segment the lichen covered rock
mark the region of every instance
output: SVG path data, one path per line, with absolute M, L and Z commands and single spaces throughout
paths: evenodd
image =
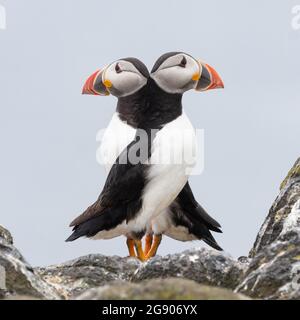
M 262 249 L 276 241 L 282 232 L 283 226 L 291 211 L 296 202 L 300 199 L 300 157 L 289 172 L 287 176 L 282 183 L 281 186 L 280 192 L 273 204 L 266 219 L 263 224 L 258 234 L 255 242 L 253 247 L 250 252 L 250 257 L 253 257 L 261 251 Z
M 241 300 L 250 299 L 243 295 L 238 294 L 226 289 L 202 285 L 190 280 L 173 278 L 167 279 L 157 279 L 145 281 L 138 283 L 131 283 L 127 282 L 119 283 L 114 283 L 98 288 L 89 289 L 77 298 L 79 300 L 137 300 L 141 299 L 150 300 Z
M 196 248 L 176 254 L 168 255 L 163 257 L 157 256 L 141 266 L 137 271 L 131 281 L 137 282 L 149 279 L 174 277 L 190 279 L 202 284 L 214 286 L 220 286 L 226 288 L 235 288 L 238 284 L 247 266 L 247 263 L 243 263 L 235 260 L 225 253 L 210 249 L 202 248 Z
M 110 257 L 97 254 L 84 256 L 68 262 L 48 267 L 33 269 L 13 245 L 13 240 L 9 232 L 0 225 L 0 298 L 19 299 L 98 299 L 245 299 L 245 296 L 262 299 L 300 299 L 300 157 L 281 185 L 279 194 L 271 208 L 267 217 L 261 228 L 254 245 L 248 257 L 244 256 L 236 260 L 226 253 L 204 248 L 198 248 L 162 257 L 157 256 L 144 263 L 132 258 Z M 3 270 L 5 270 L 5 290 L 1 289 L 1 279 L 3 287 Z
M 280 192 L 270 210 L 267 218 L 261 228 L 250 254 L 252 258 L 244 278 L 235 290 L 241 292 L 253 297 L 268 299 L 300 299 L 300 157 L 291 169 L 281 185 Z
M 12 245 L 13 243 L 13 238 L 10 232 L 2 226 L 0 224 L 0 240 L 1 238 L 7 242 L 7 243 Z
M 12 245 L 12 238 L 9 232 L 1 226 L 0 237 L 0 261 L 2 286 L 0 296 L 4 297 L 18 295 L 24 295 L 44 299 L 59 299 L 60 297 L 58 293 L 50 286 L 41 279 L 40 276 L 35 273 L 33 269 L 25 260 L 19 251 Z
M 76 296 L 88 289 L 101 286 L 117 280 L 121 281 L 125 281 L 130 279 L 141 263 L 136 258 L 123 258 L 116 256 L 111 257 L 98 254 L 93 254 L 84 256 L 62 264 L 55 265 L 44 268 L 37 268 L 36 270 L 45 281 L 55 287 L 63 297 L 68 298 Z
M 235 290 L 253 297 L 268 299 L 300 299 L 300 199 L 293 206 L 291 211 L 288 215 L 283 224 L 281 232 L 275 241 L 271 244 L 261 249 L 251 261 L 244 278 Z

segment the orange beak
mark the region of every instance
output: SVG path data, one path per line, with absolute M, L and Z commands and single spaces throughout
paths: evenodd
M 203 62 L 199 61 L 198 61 L 201 70 L 201 74 L 195 88 L 198 91 L 205 91 L 213 89 L 222 88 L 224 88 L 224 84 L 221 78 L 215 69 L 213 68 L 209 65 Z
M 102 74 L 104 70 L 98 70 L 95 72 L 90 76 L 89 76 L 84 85 L 82 90 L 82 94 L 99 95 L 108 95 L 110 94 L 105 85 L 103 84 L 102 79 Z
M 206 90 L 221 88 L 224 88 L 224 84 L 221 78 L 215 69 L 210 66 L 211 65 L 205 64 L 211 76 L 211 83 L 209 87 Z

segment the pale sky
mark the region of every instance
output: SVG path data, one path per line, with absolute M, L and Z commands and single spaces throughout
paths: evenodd
M 37 265 L 53 264 L 90 253 L 127 256 L 125 238 L 102 241 L 81 240 L 70 243 L 63 242 L 70 235 L 69 222 L 96 199 L 105 181 L 104 169 L 96 162 L 96 133 L 107 125 L 116 105 L 116 99 L 111 96 L 106 98 L 81 95 L 82 84 L 89 74 L 116 59 L 128 56 L 134 56 L 143 60 L 150 69 L 160 55 L 169 51 L 184 51 L 211 64 L 221 75 L 225 84 L 225 90 L 205 93 L 188 92 L 184 97 L 184 107 L 195 128 L 205 129 L 205 168 L 201 176 L 193 176 L 190 180 L 196 198 L 221 225 L 224 233 L 216 237 L 221 246 L 235 257 L 247 254 L 265 217 L 278 192 L 279 184 L 299 155 L 300 81 L 300 30 L 292 26 L 292 8 L 300 1 L 241 1 L 237 0 L 221 1 L 127 1 L 67 0 L 37 1 L 0 0 L 6 12 L 6 30 L 0 29 L 0 141 L 1 145 L 0 174 L 0 223 L 11 231 L 18 247 L 30 263 Z M 191 247 L 202 246 L 203 242 L 183 243 L 164 237 L 158 254 L 178 252 Z

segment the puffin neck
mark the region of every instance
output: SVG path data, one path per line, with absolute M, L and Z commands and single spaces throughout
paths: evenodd
M 164 124 L 168 123 L 174 120 L 182 114 L 182 94 L 173 94 L 165 92 L 157 85 L 153 79 L 149 78 L 147 84 L 137 92 L 131 95 L 119 98 L 117 105 L 117 110 L 120 119 L 129 125 L 135 128 L 148 129 L 158 129 L 162 128 Z
M 146 109 L 144 114 L 142 126 L 145 127 L 159 129 L 165 124 L 170 122 L 174 120 L 182 114 L 182 94 L 174 94 L 168 93 L 161 89 L 152 78 L 149 78 L 148 83 L 148 92 L 149 108 Z
M 148 97 L 148 85 L 146 85 L 136 92 L 128 96 L 122 97 L 119 98 L 117 104 L 117 109 L 116 109 L 119 114 L 119 118 L 131 126 L 135 128 L 139 127 L 139 123 L 140 123 L 143 112 L 147 109 L 149 104 Z

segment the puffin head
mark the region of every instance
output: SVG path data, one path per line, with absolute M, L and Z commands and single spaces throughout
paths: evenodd
M 173 94 L 182 94 L 186 91 L 193 89 L 200 91 L 205 91 L 211 89 L 224 88 L 224 85 L 218 73 L 209 65 L 201 61 L 195 59 L 191 56 L 182 52 L 170 52 L 162 55 L 155 63 L 150 76 L 163 91 Z
M 149 77 L 149 73 L 147 68 L 140 60 L 131 57 L 129 58 L 120 59 L 97 71 L 90 76 L 86 81 L 83 88 L 82 92 L 83 94 L 100 95 L 107 95 L 111 94 L 119 98 L 128 96 L 133 94 L 138 91 L 145 86 L 147 82 Z

